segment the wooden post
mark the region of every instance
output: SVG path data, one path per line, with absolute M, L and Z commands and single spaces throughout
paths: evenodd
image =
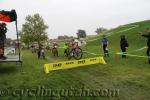
M 21 61 L 21 52 L 20 47 L 19 34 L 18 30 L 17 19 L 15 22 L 16 28 L 17 38 L 18 46 L 17 44 L 18 48 L 19 56 L 19 61 Z

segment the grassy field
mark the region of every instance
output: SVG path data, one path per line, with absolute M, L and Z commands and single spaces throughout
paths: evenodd
M 150 25 L 150 20 L 141 22 L 134 23 L 123 26 L 121 26 L 111 30 L 111 36 L 108 37 L 109 43 L 109 50 L 111 53 L 110 57 L 105 59 L 107 63 L 106 65 L 96 64 L 98 65 L 90 65 L 85 67 L 81 67 L 73 69 L 61 70 L 50 72 L 49 74 L 45 74 L 43 70 L 43 64 L 48 63 L 62 61 L 67 60 L 63 56 L 63 49 L 60 48 L 59 51 L 60 52 L 59 57 L 53 57 L 50 53 L 50 51 L 47 51 L 46 60 L 38 60 L 37 56 L 36 54 L 32 54 L 30 50 L 22 50 L 23 60 L 23 64 L 22 68 L 16 67 L 15 63 L 0 63 L 0 100 L 19 100 L 17 99 L 24 100 L 149 100 L 150 98 L 150 66 L 147 62 L 147 58 L 130 57 L 130 56 L 125 59 L 121 59 L 121 55 L 115 55 L 116 52 L 120 52 L 119 45 L 120 35 L 125 34 L 129 43 L 128 52 L 144 47 L 146 43 L 146 39 L 140 36 L 139 32 L 144 32 Z M 119 89 L 119 95 L 115 97 L 103 96 L 85 96 L 81 97 L 78 95 L 69 97 L 65 96 L 60 97 L 56 94 L 48 97 L 44 96 L 38 96 L 36 97 L 32 94 L 34 91 L 29 95 L 29 91 L 39 87 L 50 89 L 54 91 L 58 91 L 64 89 L 66 90 L 72 88 L 79 90 L 84 87 L 94 91 L 98 89 L 104 90 L 105 89 Z M 83 49 L 90 52 L 98 54 L 102 54 L 102 49 L 100 45 L 101 36 L 96 36 L 97 40 L 89 41 Z M 146 48 L 144 50 L 130 53 L 137 55 L 145 55 Z M 125 30 L 132 27 L 134 27 L 130 25 L 139 25 L 139 27 L 134 28 L 130 30 L 120 33 L 119 31 Z M 96 56 L 85 52 L 83 58 L 95 57 Z M 6 92 L 3 90 L 7 90 Z M 9 94 L 6 93 L 9 92 Z

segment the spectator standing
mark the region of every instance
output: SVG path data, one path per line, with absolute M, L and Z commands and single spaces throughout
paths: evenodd
M 122 58 L 126 58 L 126 52 L 127 48 L 129 45 L 126 39 L 125 35 L 121 35 L 120 46 L 122 53 Z

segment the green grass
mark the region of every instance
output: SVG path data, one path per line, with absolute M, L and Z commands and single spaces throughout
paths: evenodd
M 32 54 L 30 50 L 22 50 L 23 58 L 23 64 L 22 68 L 23 72 L 20 72 L 20 67 L 16 67 L 14 63 L 7 63 L 0 64 L 0 86 L 1 86 L 0 90 L 7 89 L 13 91 L 16 89 L 31 89 L 35 88 L 39 86 L 43 86 L 47 88 L 55 90 L 62 89 L 70 89 L 70 87 L 77 89 L 84 87 L 95 90 L 98 89 L 120 89 L 119 97 L 31 97 L 25 96 L 19 97 L 15 97 L 11 95 L 7 96 L 0 97 L 0 100 L 14 100 L 19 100 L 17 99 L 24 100 L 149 100 L 150 98 L 150 67 L 147 63 L 147 58 L 128 57 L 127 59 L 121 59 L 120 55 L 111 54 L 109 58 L 105 58 L 107 65 L 96 64 L 98 65 L 90 65 L 85 67 L 81 67 L 72 69 L 61 70 L 50 72 L 49 74 L 45 74 L 43 70 L 43 65 L 46 63 L 57 62 L 67 60 L 67 59 L 63 57 L 63 49 L 59 49 L 59 57 L 53 57 L 50 53 L 50 51 L 47 51 L 46 60 L 38 60 L 36 54 Z M 129 42 L 129 47 L 128 52 L 142 47 L 146 45 L 146 39 L 142 38 L 137 32 L 144 32 L 149 25 L 150 21 L 142 21 L 144 22 L 133 23 L 131 24 L 140 25 L 139 27 L 122 33 L 117 33 L 120 31 L 129 28 L 130 24 L 123 27 L 119 27 L 115 29 L 111 30 L 112 36 L 108 37 L 109 43 L 109 48 L 110 52 L 114 53 L 120 51 L 119 46 L 120 35 L 125 34 Z M 102 49 L 100 45 L 101 36 L 97 36 L 98 40 L 88 42 L 88 44 L 82 49 L 98 54 L 102 54 Z M 145 55 L 145 50 L 132 53 L 138 55 Z M 96 56 L 86 53 L 85 52 L 83 58 L 95 57 Z

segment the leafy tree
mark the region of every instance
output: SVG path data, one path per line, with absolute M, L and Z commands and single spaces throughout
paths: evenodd
M 100 28 L 97 28 L 95 32 L 98 34 L 101 34 L 107 31 L 107 29 L 102 27 L 98 27 Z
M 21 38 L 21 42 L 25 43 L 27 46 L 28 49 L 30 45 L 33 41 L 32 35 L 31 31 L 28 30 L 28 25 L 23 25 L 22 31 L 19 32 Z
M 27 16 L 25 20 L 26 20 L 25 24 L 23 24 L 22 31 L 20 32 L 21 34 L 21 41 L 25 43 L 25 44 L 29 46 L 32 42 L 37 42 L 40 46 L 40 43 L 47 40 L 48 38 L 47 33 L 46 31 L 48 27 L 44 22 L 43 18 L 38 14 L 34 14 L 33 16 L 29 15 Z
M 86 38 L 86 31 L 81 29 L 79 29 L 77 33 L 77 37 L 80 38 Z

